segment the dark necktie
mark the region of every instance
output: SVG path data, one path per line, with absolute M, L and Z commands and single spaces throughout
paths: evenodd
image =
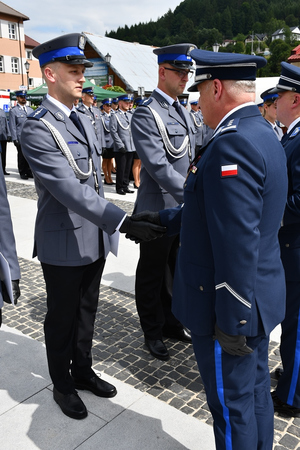
M 89 107 L 89 111 L 90 111 L 94 119 L 94 113 L 92 107 Z
M 285 133 L 282 138 L 281 141 L 282 146 L 288 139 L 288 135 L 289 134 Z
M 71 120 L 83 136 L 84 137 L 86 137 L 84 129 L 78 117 L 76 112 L 74 111 L 72 111 L 69 117 L 70 117 Z
M 173 105 L 177 112 L 184 121 L 185 121 L 185 119 L 184 114 L 180 105 L 178 102 L 179 101 L 175 101 L 173 104 Z

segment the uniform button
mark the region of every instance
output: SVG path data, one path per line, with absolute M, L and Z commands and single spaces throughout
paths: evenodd
M 244 325 L 248 322 L 245 320 L 241 320 L 240 323 L 242 325 Z
M 92 154 L 95 152 L 92 150 L 91 153 Z
M 187 185 L 186 182 L 185 184 L 184 182 L 184 189 Z
M 78 151 L 77 150 L 77 155 L 80 156 L 80 152 Z
M 200 291 L 203 291 L 204 289 L 204 287 L 202 285 L 199 287 Z
M 287 243 L 287 244 L 284 245 L 287 247 L 289 247 L 291 245 Z

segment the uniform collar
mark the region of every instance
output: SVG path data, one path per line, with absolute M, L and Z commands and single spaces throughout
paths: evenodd
M 62 111 L 69 117 L 71 112 L 71 111 L 67 106 L 60 102 L 56 99 L 52 97 L 48 94 L 46 96 L 48 100 L 56 106 Z

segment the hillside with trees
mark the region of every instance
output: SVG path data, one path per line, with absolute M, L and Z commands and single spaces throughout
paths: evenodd
M 106 32 L 106 36 L 126 41 L 148 45 L 159 46 L 169 45 L 181 42 L 190 42 L 196 44 L 198 48 L 211 50 L 215 42 L 221 43 L 225 40 L 233 40 L 234 44 L 224 47 L 220 47 L 220 51 L 243 53 L 249 53 L 253 50 L 257 53 L 262 52 L 268 47 L 271 53 L 270 60 L 267 68 L 262 70 L 261 76 L 277 75 L 280 71 L 280 61 L 285 60 L 290 56 L 292 48 L 300 43 L 292 40 L 290 27 L 300 26 L 300 0 L 259 0 L 184 0 L 175 8 L 174 13 L 170 10 L 155 22 L 151 20 L 147 23 L 141 23 L 131 26 L 120 27 L 115 31 Z M 252 34 L 267 34 L 267 38 L 263 44 L 258 45 L 254 41 L 254 48 L 249 44 L 245 44 L 245 38 Z M 277 29 L 285 28 L 286 41 L 279 39 L 272 42 L 271 36 Z

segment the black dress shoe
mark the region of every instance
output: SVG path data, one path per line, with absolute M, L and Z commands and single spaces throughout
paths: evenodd
M 33 174 L 30 172 L 31 173 L 27 173 L 26 176 L 29 178 L 33 178 Z
M 123 189 L 125 193 L 134 193 L 134 191 L 130 190 L 128 187 Z
M 104 180 L 104 184 L 107 185 L 112 185 L 116 183 L 110 182 L 106 182 L 108 181 Z
M 83 402 L 78 395 L 76 391 L 70 394 L 63 394 L 56 390 L 55 386 L 53 389 L 53 397 L 55 401 L 59 406 L 64 414 L 74 419 L 80 420 L 86 418 L 88 414 L 85 406 Z
M 24 180 L 28 180 L 28 176 L 26 175 L 20 175 L 20 178 Z
M 95 375 L 95 376 L 89 379 L 81 379 L 73 378 L 75 386 L 76 389 L 83 390 L 88 390 L 90 391 L 97 396 L 102 397 L 109 398 L 114 397 L 117 393 L 117 391 L 115 387 L 111 384 L 103 380 Z
M 274 411 L 285 416 L 292 417 L 300 417 L 300 408 L 297 408 L 291 405 L 289 405 L 283 402 L 277 397 L 276 392 L 277 391 L 272 391 L 271 394 L 273 402 L 274 407 Z
M 123 189 L 119 189 L 118 191 L 117 189 L 117 193 L 120 195 L 126 195 L 126 193 Z
M 192 341 L 191 335 L 189 331 L 185 328 L 180 329 L 182 330 L 178 329 L 179 330 L 165 331 L 163 329 L 163 336 L 169 338 L 178 340 L 184 342 L 191 343 Z
M 133 185 L 135 189 L 138 189 L 140 187 L 136 186 L 135 182 L 134 185 Z
M 5 171 L 4 170 L 4 175 L 10 175 L 10 173 L 9 173 Z
M 168 351 L 165 345 L 162 340 L 150 340 L 145 338 L 145 344 L 149 350 L 152 356 L 153 356 L 158 359 L 163 360 L 168 360 L 170 356 Z

